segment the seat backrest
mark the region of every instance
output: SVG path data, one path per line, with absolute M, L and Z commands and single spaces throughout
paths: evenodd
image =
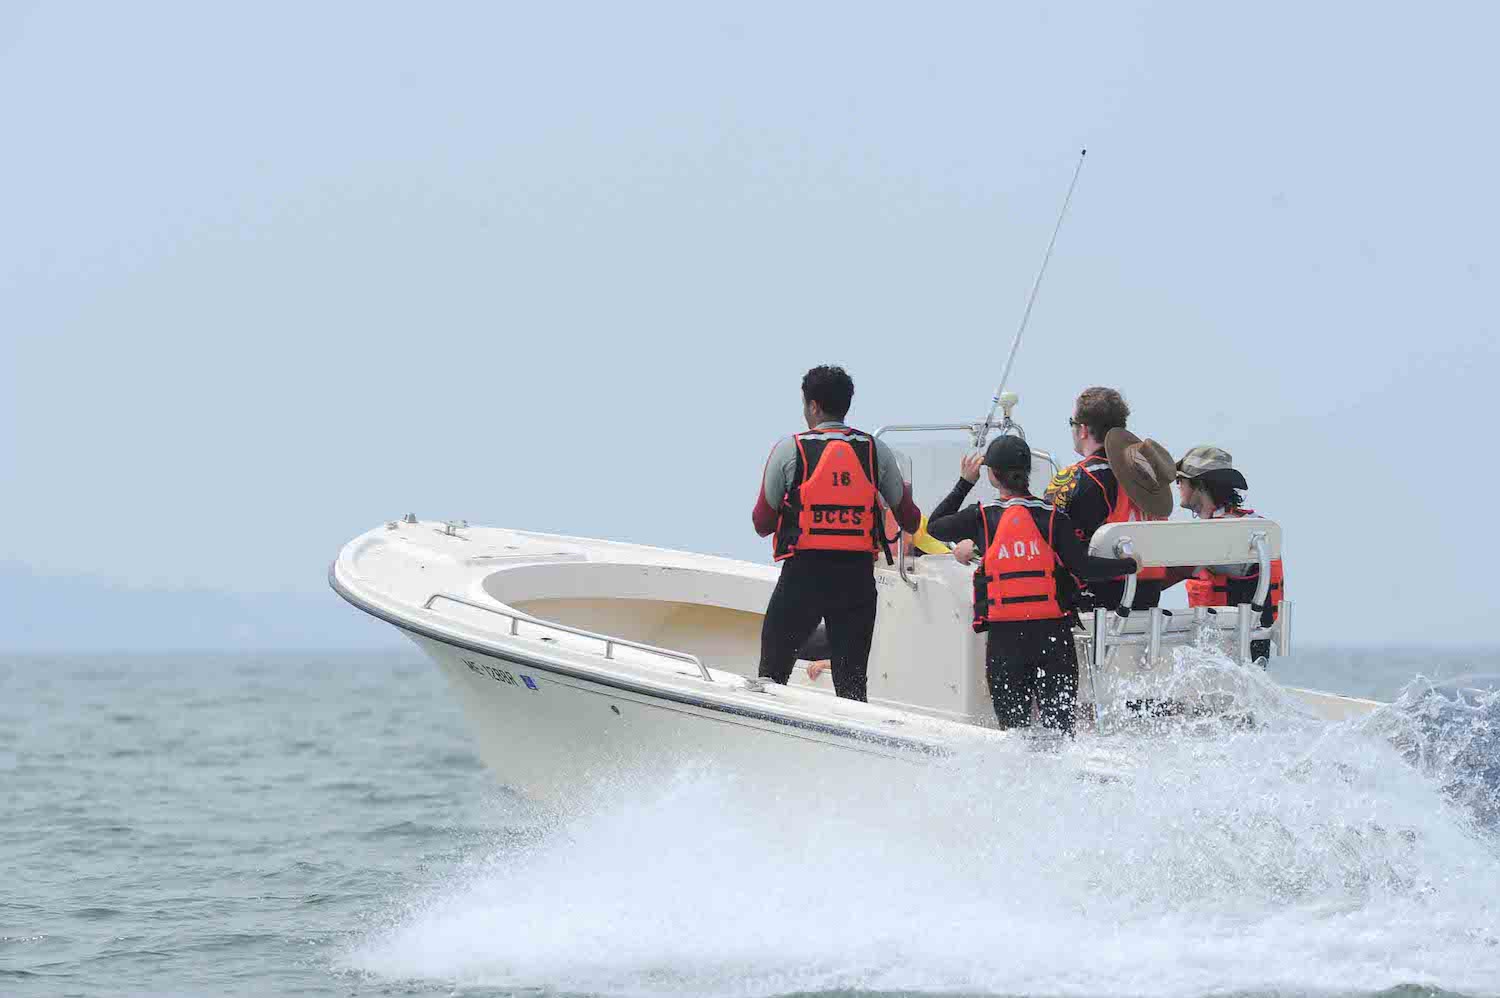
M 1185 567 L 1242 563 L 1258 560 L 1253 540 L 1257 534 L 1263 534 L 1269 547 L 1269 557 L 1273 559 L 1281 556 L 1281 527 L 1273 520 L 1251 517 L 1208 520 L 1133 522 L 1106 524 L 1095 531 L 1089 547 L 1090 554 L 1101 557 L 1118 557 L 1118 541 L 1128 538 L 1139 563 L 1144 566 Z

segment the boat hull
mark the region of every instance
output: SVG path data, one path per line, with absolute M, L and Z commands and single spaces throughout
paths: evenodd
M 711 767 L 717 774 L 750 784 L 783 782 L 777 775 L 816 766 L 822 779 L 837 780 L 846 768 L 868 779 L 874 771 L 889 770 L 891 778 L 906 778 L 941 754 L 927 746 L 893 739 L 874 741 L 853 732 L 839 734 L 836 725 L 799 724 L 783 718 L 758 716 L 751 710 L 667 698 L 551 670 L 545 662 L 487 654 L 409 632 L 409 636 L 439 668 L 457 696 L 483 762 L 511 788 L 536 801 L 569 810 L 617 793 L 633 793 L 646 786 L 659 786 L 663 777 L 699 767 Z
M 1030 764 L 1028 750 L 1048 741 L 997 729 L 987 687 L 982 640 L 967 627 L 973 579 L 953 560 L 933 558 L 899 571 L 874 569 L 879 602 L 868 704 L 835 698 L 826 674 L 815 680 L 799 667 L 785 686 L 756 679 L 760 623 L 777 574 L 771 566 L 592 539 L 402 520 L 368 531 L 345 546 L 330 569 L 330 584 L 352 605 L 403 630 L 438 666 L 457 695 L 482 758 L 504 784 L 537 801 L 572 808 L 618 792 L 630 793 L 699 766 L 716 776 L 769 789 L 784 802 L 790 784 L 815 788 L 872 779 L 885 786 L 943 766 Z M 1168 700 L 1186 705 L 1205 699 L 1202 678 L 1265 685 L 1261 672 L 1231 665 L 1227 668 L 1166 674 Z M 1111 748 L 1084 732 L 1058 759 L 1084 776 L 1117 774 Z M 1323 694 L 1302 696 L 1322 717 L 1364 712 L 1375 705 Z M 787 774 L 806 770 L 817 779 L 787 781 Z

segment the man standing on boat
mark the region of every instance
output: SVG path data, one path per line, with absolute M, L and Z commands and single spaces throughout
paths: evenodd
M 1084 459 L 1057 473 L 1043 497 L 1071 519 L 1076 536 L 1086 547 L 1099 527 L 1107 523 L 1167 518 L 1173 508 L 1171 485 L 1176 470 L 1168 452 L 1153 440 L 1142 441 L 1125 429 L 1130 409 L 1117 389 L 1090 386 L 1076 399 L 1073 417 L 1069 419 L 1074 448 Z M 1165 575 L 1160 568 L 1146 568 L 1139 573 L 1132 609 L 1147 609 L 1158 605 Z M 1118 578 L 1089 583 L 1093 606 L 1116 607 L 1124 596 L 1125 579 Z
M 1043 726 L 1069 733 L 1073 730 L 1079 667 L 1071 628 L 1076 590 L 1072 579 L 1109 578 L 1136 570 L 1134 560 L 1090 557 L 1069 516 L 1030 494 L 1031 450 L 1023 438 L 1004 434 L 990 443 L 982 462 L 1000 496 L 999 503 L 961 505 L 978 479 L 982 458 L 976 453 L 965 458 L 954 490 L 932 511 L 927 530 L 936 539 L 958 542 L 953 555 L 963 564 L 979 556 L 974 583 L 974 631 L 986 634 L 986 674 L 997 720 L 1002 729 L 1029 725 L 1034 699 Z
M 917 531 L 922 517 L 902 476 L 893 450 L 873 437 L 843 423 L 855 392 L 851 377 L 839 366 L 818 366 L 802 378 L 803 412 L 808 431 L 780 440 L 768 458 L 752 518 L 758 535 L 774 535 L 775 558 L 782 563 L 781 575 L 768 604 L 762 630 L 759 675 L 784 684 L 789 678 L 800 648 L 821 620 L 826 624 L 836 695 L 862 701 L 866 699 L 867 671 L 877 605 L 873 558 L 888 547 L 883 511 L 889 505 L 901 530 Z

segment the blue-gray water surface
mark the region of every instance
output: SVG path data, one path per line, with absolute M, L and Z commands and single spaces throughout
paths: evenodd
M 1161 926 L 1157 946 L 1102 956 L 1097 978 L 1087 964 L 1028 966 L 1025 954 L 1046 948 L 1012 930 L 990 940 L 983 898 L 893 900 L 914 935 L 929 927 L 940 937 L 880 967 L 836 924 L 851 914 L 826 897 L 830 881 L 806 878 L 808 898 L 778 881 L 772 905 L 736 867 L 776 862 L 776 841 L 738 843 L 734 829 L 691 827 L 722 795 L 643 804 L 641 811 L 576 829 L 547 829 L 477 761 L 457 706 L 435 669 L 415 650 L 380 653 L 7 656 L 0 668 L 0 995 L 212 994 L 484 994 L 588 992 L 767 994 L 782 991 L 974 991 L 1077 995 L 1306 993 L 1500 994 L 1500 978 L 1485 984 L 1483 967 L 1500 966 L 1500 926 L 1488 887 L 1500 884 L 1500 857 L 1459 822 L 1384 841 L 1391 802 L 1368 801 L 1374 820 L 1357 829 L 1344 811 L 1309 818 L 1306 829 L 1343 822 L 1341 835 L 1310 847 L 1298 819 L 1276 803 L 1265 808 L 1296 848 L 1267 853 L 1266 841 L 1221 826 L 1180 829 L 1187 836 L 1237 835 L 1238 854 L 1259 850 L 1257 872 L 1182 890 L 1169 871 L 1111 886 L 1108 869 L 1085 871 L 1077 897 L 1124 890 Z M 1278 679 L 1386 699 L 1419 673 L 1435 677 L 1500 669 L 1500 654 L 1411 650 L 1315 650 L 1278 665 Z M 1056 930 L 1126 940 L 1125 917 L 1104 899 L 1097 908 L 1075 904 Z M 685 833 L 726 842 L 727 866 L 695 853 L 671 866 L 672 840 Z M 1373 972 L 1340 988 L 1319 969 L 1349 958 Z M 808 938 L 825 940 L 831 962 L 812 977 L 802 973 Z M 869 877 L 848 875 L 851 904 L 870 905 Z M 753 920 L 726 940 L 711 927 L 746 910 Z M 1259 947 L 1288 961 L 1276 974 L 1259 973 Z M 1338 918 L 1348 927 L 1324 940 L 1315 928 Z M 1449 883 L 1442 872 L 1450 854 L 1464 881 Z M 639 855 L 653 883 L 630 879 Z M 1417 785 L 1412 808 L 1434 808 Z M 887 844 L 886 865 L 907 862 Z

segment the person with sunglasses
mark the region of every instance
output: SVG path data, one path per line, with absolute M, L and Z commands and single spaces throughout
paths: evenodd
M 1086 548 L 1096 531 L 1106 523 L 1165 518 L 1172 510 L 1170 487 L 1174 469 L 1169 453 L 1153 440 L 1141 440 L 1124 429 L 1131 410 L 1118 390 L 1097 386 L 1085 389 L 1076 399 L 1073 416 L 1068 420 L 1074 449 L 1083 459 L 1057 473 L 1043 495 L 1045 500 L 1069 517 L 1077 538 Z M 1088 582 L 1078 602 L 1079 610 L 1118 606 L 1123 598 L 1126 583 L 1124 577 Z M 1147 609 L 1158 605 L 1165 579 L 1161 568 L 1145 568 L 1139 573 L 1132 609 Z

